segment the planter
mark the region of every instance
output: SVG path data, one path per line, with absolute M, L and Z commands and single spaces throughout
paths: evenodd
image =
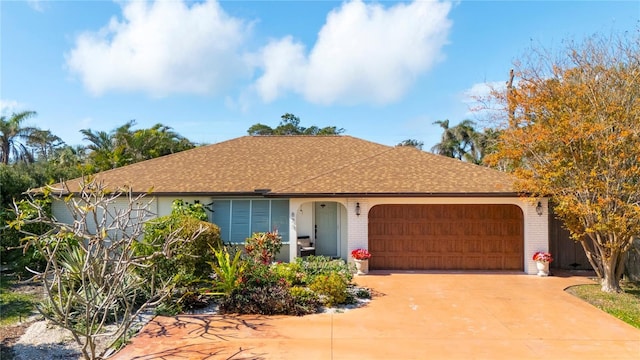
M 368 272 L 368 260 L 362 260 L 354 259 L 354 264 L 355 262 L 357 272 L 356 275 L 366 275 Z
M 537 275 L 540 276 L 548 276 L 549 274 L 549 262 L 545 261 L 536 261 L 536 264 L 538 271 Z

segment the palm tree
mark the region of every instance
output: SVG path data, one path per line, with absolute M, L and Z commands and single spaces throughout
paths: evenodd
M 91 152 L 89 155 L 91 162 L 96 170 L 100 171 L 115 168 L 117 162 L 115 161 L 114 146 L 111 135 L 104 131 L 94 131 L 90 129 L 83 129 L 79 131 L 84 135 L 84 139 L 91 143 L 85 147 Z
M 172 128 L 159 123 L 148 129 L 132 130 L 136 120 L 132 120 L 108 133 L 103 131 L 93 131 L 89 129 L 80 130 L 86 140 L 90 142 L 86 149 L 91 151 L 89 157 L 95 169 L 100 171 L 110 169 L 190 149 L 196 147 L 193 143 L 172 130 Z
M 421 141 L 414 139 L 406 139 L 395 145 L 398 146 L 402 146 L 413 147 L 419 150 L 422 150 L 424 143 Z
M 456 135 L 453 130 L 454 129 L 449 128 L 449 120 L 439 120 L 433 123 L 437 124 L 444 130 L 441 139 L 440 143 L 435 144 L 430 151 L 436 154 L 454 158 L 456 158 L 456 153 L 459 147 L 459 143 Z
M 430 150 L 434 153 L 454 158 L 476 164 L 482 164 L 484 156 L 493 149 L 498 133 L 492 129 L 485 129 L 482 133 L 475 130 L 476 123 L 469 119 L 465 119 L 455 126 L 450 128 L 448 119 L 434 122 L 444 129 L 441 142 L 433 146 Z
M 475 123 L 469 119 L 465 119 L 451 129 L 457 142 L 457 148 L 455 152 L 455 156 L 456 158 L 470 162 L 474 162 L 475 158 L 474 155 L 476 151 L 476 143 L 478 139 L 478 134 L 474 127 Z
M 12 158 L 16 161 L 21 160 L 27 162 L 33 162 L 34 158 L 25 143 L 27 140 L 36 129 L 32 127 L 22 127 L 22 123 L 27 119 L 36 115 L 35 111 L 25 111 L 18 113 L 14 113 L 8 118 L 4 115 L 0 117 L 0 162 L 7 165 Z
M 61 138 L 53 134 L 48 130 L 35 129 L 31 133 L 27 138 L 26 144 L 33 149 L 36 155 L 38 160 L 48 161 L 53 154 L 56 148 L 57 148 L 65 144 L 64 143 Z

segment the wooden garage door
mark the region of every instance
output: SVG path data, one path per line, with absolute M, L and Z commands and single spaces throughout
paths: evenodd
M 369 211 L 369 249 L 373 256 L 369 263 L 371 269 L 415 270 L 524 270 L 523 251 L 524 244 L 522 211 L 516 205 L 408 205 L 376 205 Z

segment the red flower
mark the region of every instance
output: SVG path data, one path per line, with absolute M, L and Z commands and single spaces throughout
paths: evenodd
M 541 251 L 534 253 L 533 258 L 534 261 L 548 262 L 552 262 L 554 260 L 553 259 L 550 253 L 546 252 L 539 252 Z
M 371 254 L 365 249 L 356 249 L 351 252 L 351 255 L 354 259 L 359 260 L 365 260 L 370 258 L 371 256 Z

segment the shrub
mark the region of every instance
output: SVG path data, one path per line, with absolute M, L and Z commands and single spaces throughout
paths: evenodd
M 11 269 L 17 272 L 19 276 L 33 276 L 26 268 L 37 271 L 43 270 L 45 265 L 44 257 L 37 251 L 37 247 L 29 245 L 28 241 L 24 241 L 25 233 L 41 235 L 50 230 L 50 226 L 44 223 L 37 223 L 25 224 L 20 229 L 4 226 L 17 220 L 15 211 L 3 208 L 0 208 L 0 257 L 3 265 L 9 265 Z M 23 214 L 23 220 L 29 220 L 38 215 L 34 208 L 25 200 L 16 201 L 17 211 Z M 34 202 L 45 210 L 49 216 L 51 213 L 51 199 L 47 197 L 34 199 Z
M 371 293 L 369 289 L 365 288 L 355 288 L 355 290 L 353 294 L 356 298 L 363 299 L 371 299 Z
M 298 286 L 294 286 L 289 289 L 290 293 L 293 298 L 295 307 L 295 313 L 291 315 L 302 315 L 316 313 L 321 305 L 320 299 L 317 294 L 308 288 Z
M 240 287 L 236 289 L 219 303 L 219 312 L 224 313 L 253 314 L 271 315 L 280 314 L 289 314 L 295 307 L 293 298 L 290 294 L 286 286 L 279 284 L 270 284 L 260 287 Z
M 301 266 L 297 263 L 278 263 L 271 266 L 271 268 L 275 275 L 280 278 L 285 280 L 290 286 L 295 285 L 302 285 L 303 283 L 304 274 Z
M 332 273 L 328 275 L 318 275 L 309 286 L 311 290 L 321 295 L 321 301 L 327 306 L 334 306 L 334 305 L 346 303 L 349 297 L 347 290 L 347 283 L 342 276 L 336 273 Z
M 337 274 L 342 278 L 345 283 L 350 283 L 353 277 L 353 272 L 350 266 L 341 259 L 331 259 L 330 257 L 318 256 L 310 256 L 303 258 L 296 258 L 296 264 L 298 264 L 304 273 L 303 282 L 307 284 L 311 284 L 317 276 L 324 275 Z
M 207 218 L 202 205 L 185 203 L 181 200 L 175 200 L 172 205 L 172 214 L 148 221 L 144 225 L 144 235 L 142 240 L 133 244 L 134 251 L 136 256 L 151 256 L 145 263 L 146 267 L 137 269 L 137 274 L 144 279 L 144 290 L 151 296 L 155 296 L 155 289 L 166 287 L 172 288 L 171 295 L 164 300 L 164 308 L 169 309 L 169 313 L 197 307 L 202 301 L 188 302 L 194 304 L 185 306 L 183 300 L 189 297 L 201 287 L 208 283 L 211 270 L 209 263 L 214 256 L 214 250 L 222 247 L 219 229 L 216 225 L 202 220 Z M 165 256 L 157 256 L 165 244 L 165 238 L 176 237 L 182 239 L 193 239 L 189 241 L 179 241 L 164 251 Z
M 280 250 L 282 245 L 282 240 L 276 231 L 274 232 L 267 232 L 255 233 L 250 237 L 246 239 L 245 249 L 249 257 L 255 261 L 263 264 L 267 264 L 271 263 Z
M 214 289 L 221 294 L 228 295 L 241 284 L 243 275 L 246 268 L 247 263 L 240 258 L 241 252 L 237 250 L 232 260 L 227 248 L 225 247 L 221 250 L 213 249 L 217 262 L 209 262 L 215 274 L 214 285 Z
M 149 287 L 154 288 L 162 284 L 171 284 L 177 287 L 193 287 L 192 285 L 209 276 L 210 270 L 208 263 L 214 256 L 213 250 L 222 247 L 219 229 L 216 225 L 199 219 L 199 215 L 191 215 L 195 210 L 185 211 L 183 206 L 179 206 L 172 214 L 149 221 L 144 226 L 144 239 L 134 245 L 136 255 L 150 255 L 161 249 L 166 238 L 172 234 L 180 238 L 189 239 L 195 234 L 201 231 L 199 235 L 191 241 L 178 243 L 169 249 L 167 256 L 154 257 L 147 262 L 147 268 L 139 271 L 140 275 L 146 279 Z M 179 201 L 174 201 L 174 205 Z
M 242 279 L 242 286 L 251 288 L 264 287 L 280 283 L 287 286 L 286 280 L 282 279 L 274 272 L 270 266 L 260 263 L 256 263 L 249 258 L 246 270 Z

